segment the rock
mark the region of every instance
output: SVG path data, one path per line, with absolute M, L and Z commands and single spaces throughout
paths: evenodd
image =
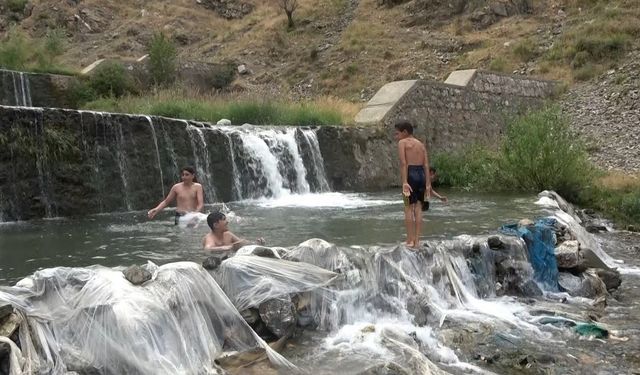
M 588 232 L 593 233 L 605 232 L 609 229 L 604 225 L 600 223 L 589 223 L 585 225 L 585 228 Z
M 582 281 L 580 277 L 572 275 L 571 273 L 565 272 L 560 272 L 558 276 L 558 283 L 562 289 L 568 293 L 572 296 L 580 296 L 582 285 Z
M 237 69 L 238 73 L 242 75 L 249 74 L 249 71 L 245 64 L 242 64 L 237 67 Z
M 429 316 L 431 312 L 428 299 L 424 296 L 411 296 L 407 301 L 407 310 L 413 317 L 413 321 L 415 325 L 420 327 L 427 325 Z
M 3 322 L 1 322 L 0 329 L 0 336 L 10 337 L 17 331 L 19 327 L 22 322 L 22 317 L 16 313 L 12 313 L 7 317 L 5 318 Z
M 226 251 L 224 252 L 218 252 L 211 255 L 204 260 L 202 264 L 203 268 L 207 269 L 208 270 L 216 270 L 225 259 L 229 258 L 230 252 Z
M 560 269 L 572 269 L 577 267 L 583 262 L 583 258 L 580 252 L 579 248 L 579 244 L 577 240 L 572 240 L 570 241 L 566 241 L 561 244 L 555 248 L 555 255 L 559 270 Z
M 224 119 L 221 119 L 215 124 L 223 126 L 228 126 L 232 125 L 231 121 L 223 118 Z
M 501 237 L 495 236 L 490 236 L 487 241 L 488 244 L 490 248 L 496 250 L 504 248 L 504 244 L 500 238 Z
M 263 302 L 259 307 L 259 311 L 260 317 L 270 331 L 279 338 L 289 334 L 295 327 L 297 323 L 297 319 L 294 305 L 289 296 L 281 296 L 281 297 Z
M 151 280 L 152 276 L 151 272 L 150 272 L 144 268 L 137 265 L 134 265 L 129 267 L 123 271 L 124 276 L 128 281 L 134 285 L 141 285 L 147 281 Z
M 543 297 L 543 292 L 536 282 L 531 279 L 525 281 L 518 285 L 516 290 L 519 295 L 527 297 Z
M 491 11 L 495 14 L 502 17 L 506 17 L 509 15 L 506 7 L 505 4 L 501 3 L 492 3 L 490 6 Z
M 13 312 L 13 306 L 10 304 L 3 304 L 1 305 L 0 306 L 0 322 L 1 322 Z
M 617 270 L 613 270 L 597 269 L 596 273 L 600 279 L 605 283 L 606 289 L 610 292 L 618 288 L 621 284 L 621 279 L 620 274 Z
M 249 308 L 242 311 L 240 313 L 243 318 L 247 323 L 252 324 L 256 323 L 260 318 L 259 312 L 258 310 L 253 308 Z
M 526 219 L 521 219 L 518 223 L 518 225 L 519 227 L 532 226 L 534 225 L 534 222 L 529 219 L 528 219 L 524 218 Z

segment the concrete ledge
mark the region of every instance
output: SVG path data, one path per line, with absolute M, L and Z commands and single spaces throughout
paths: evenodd
M 418 81 L 416 80 L 406 80 L 404 81 L 396 81 L 385 84 L 369 101 L 366 106 L 355 116 L 355 123 L 362 124 L 379 123 L 394 106 Z
M 458 70 L 451 73 L 447 78 L 444 83 L 453 85 L 466 87 L 469 83 L 475 77 L 477 70 L 475 69 L 469 69 L 467 70 Z

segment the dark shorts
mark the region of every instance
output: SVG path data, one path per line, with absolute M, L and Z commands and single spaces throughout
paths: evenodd
M 408 170 L 407 181 L 410 186 L 412 191 L 409 197 L 409 203 L 414 204 L 420 202 L 424 202 L 425 189 L 426 185 L 426 177 L 423 165 L 418 166 L 414 165 L 409 165 Z
M 174 220 L 174 224 L 177 225 L 179 224 L 179 221 L 180 217 L 184 216 L 186 214 L 184 213 L 176 212 L 175 215 Z

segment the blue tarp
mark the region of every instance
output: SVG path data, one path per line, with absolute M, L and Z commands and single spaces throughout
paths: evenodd
M 539 283 L 544 290 L 551 291 L 558 291 L 558 269 L 555 254 L 555 246 L 556 240 L 554 227 L 557 221 L 553 218 L 544 218 L 536 220 L 533 226 L 519 226 L 516 224 L 503 225 L 500 231 L 506 234 L 519 236 L 525 241 L 527 248 L 530 262 L 534 271 L 534 280 Z

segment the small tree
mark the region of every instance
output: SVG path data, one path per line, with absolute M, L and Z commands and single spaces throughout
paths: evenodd
M 279 6 L 283 9 L 287 16 L 288 20 L 288 28 L 291 29 L 294 27 L 293 16 L 294 11 L 297 9 L 298 5 L 298 1 L 296 0 L 278 0 Z
M 161 32 L 159 33 L 155 33 L 149 45 L 149 70 L 153 80 L 156 85 L 161 85 L 170 83 L 174 81 L 176 73 L 176 58 L 177 56 L 176 49 L 172 42 Z

